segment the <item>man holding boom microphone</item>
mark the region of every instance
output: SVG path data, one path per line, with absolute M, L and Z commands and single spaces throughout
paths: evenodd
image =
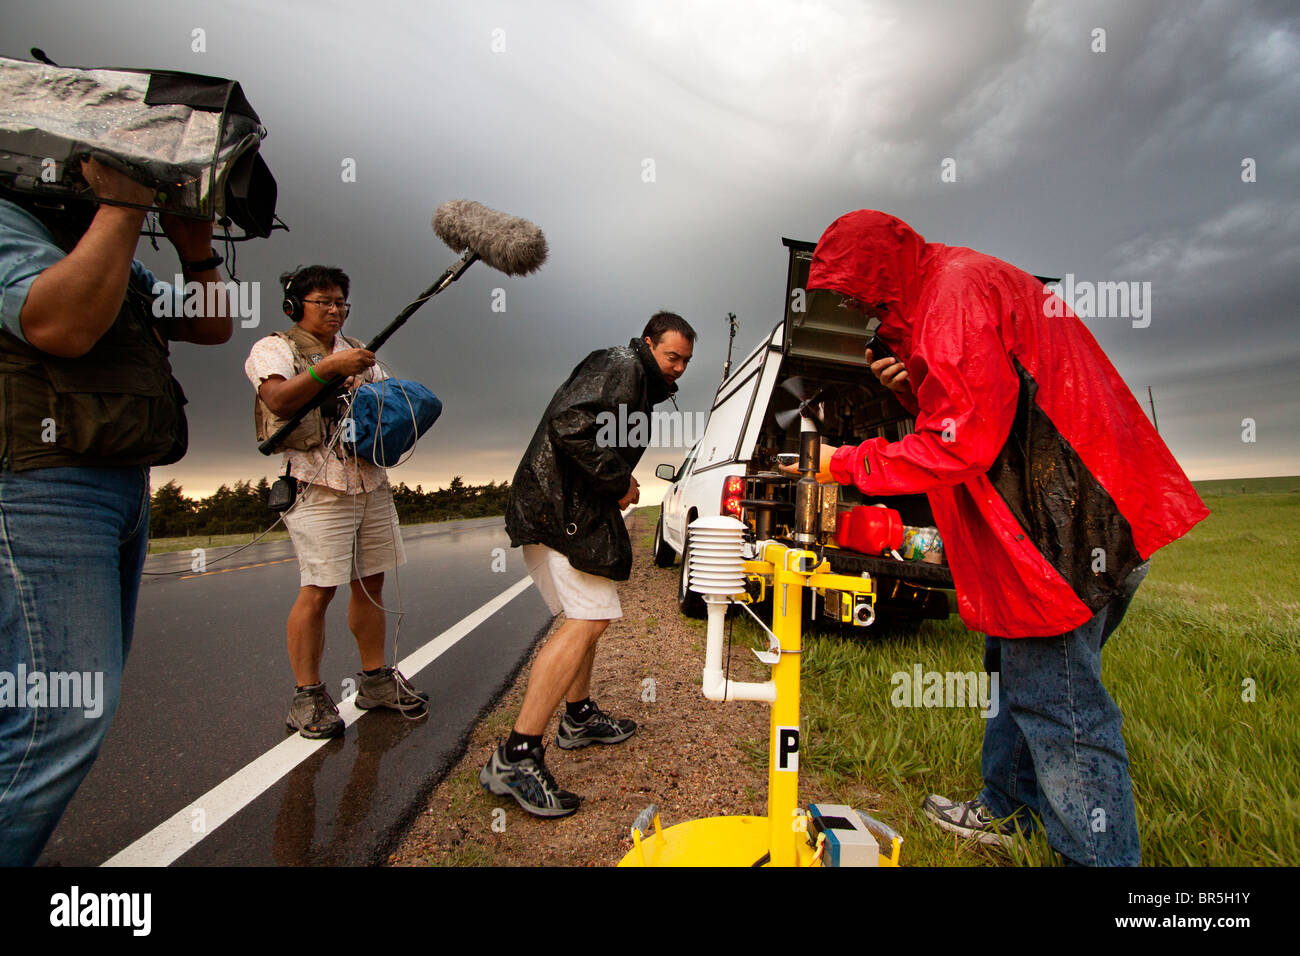
M 384 575 L 406 561 L 386 469 L 354 455 L 349 459 L 342 450 L 336 417 L 316 408 L 278 446 L 285 452 L 286 472 L 301 490 L 284 519 L 300 563 L 301 587 L 286 624 L 289 659 L 297 683 L 285 724 L 307 738 L 328 738 L 344 732 L 344 721 L 320 677 L 326 611 L 339 584 L 350 584 L 349 623 L 360 653 L 362 670 L 356 701 L 360 708 L 385 707 L 421 717 L 427 712 L 427 696 L 413 691 L 396 668 L 385 664 L 386 616 L 382 600 Z M 289 330 L 264 337 L 254 344 L 244 369 L 257 394 L 255 417 L 258 440 L 264 440 L 335 378 L 346 378 L 350 386 L 386 378 L 371 352 L 341 332 L 349 313 L 349 277 L 339 268 L 313 265 L 282 276 L 284 313 L 294 322 Z
M 300 561 L 301 588 L 287 624 L 287 644 L 297 687 L 285 723 L 307 738 L 331 737 L 343 732 L 345 724 L 318 674 L 323 652 L 325 611 L 338 585 L 350 581 L 349 625 L 357 641 L 363 670 L 355 702 L 360 708 L 387 707 L 415 717 L 427 714 L 427 696 L 413 690 L 395 667 L 385 665 L 386 612 L 382 606 L 383 574 L 406 561 L 386 470 L 354 454 L 349 462 L 342 457 L 338 424 L 327 412 L 328 404 L 312 410 L 274 446 L 284 451 L 291 488 L 305 488 L 284 517 Z M 547 254 L 545 238 L 535 225 L 465 199 L 441 203 L 433 220 L 434 232 L 462 257 L 376 336 L 368 347 L 341 334 L 350 310 L 348 276 L 334 267 L 310 266 L 282 276 L 283 308 L 294 327 L 256 342 L 244 369 L 257 394 L 255 425 L 264 452 L 287 421 L 319 400 L 325 387 L 345 378 L 346 387 L 385 378 L 370 347 L 378 348 L 419 308 L 478 260 L 509 275 L 527 275 L 541 266 Z M 424 412 L 436 418 L 441 405 L 430 393 Z
M 636 732 L 635 722 L 606 715 L 589 697 L 597 641 L 621 610 L 614 582 L 630 577 L 631 545 L 620 511 L 639 500 L 639 487 L 632 473 L 645 449 L 622 440 L 611 448 L 600 441 L 598 422 L 604 413 L 626 422 L 631 416 L 649 416 L 652 407 L 672 395 L 692 356 L 695 331 L 678 315 L 662 311 L 651 317 L 641 336 L 627 346 L 595 351 L 580 363 L 554 395 L 515 474 L 507 507 L 506 526 L 513 546 L 522 546 L 526 566 L 553 615 L 563 610 L 567 619 L 536 656 L 519 716 L 507 741 L 495 750 L 478 778 L 485 791 L 514 798 L 528 813 L 544 817 L 564 817 L 578 810 L 581 797 L 559 788 L 544 763 L 542 736 L 560 700 L 567 702 L 555 741 L 563 749 L 622 743 Z
M 160 225 L 178 254 L 185 277 L 206 287 L 181 309 L 172 286 L 158 282 L 133 255 L 146 212 L 156 192 L 89 158 L 80 167 L 95 200 L 40 197 L 3 185 L 0 194 L 0 587 L 0 721 L 0 865 L 32 865 L 100 750 L 118 702 L 123 669 L 132 638 L 136 603 L 148 541 L 149 465 L 177 462 L 188 445 L 183 396 L 171 375 L 166 340 L 215 345 L 228 341 L 232 328 L 211 242 L 212 222 L 163 214 Z M 80 679 L 82 707 L 32 694 L 38 674 L 46 691 L 73 678 Z M 155 290 L 172 301 L 155 301 Z
M 964 623 L 985 635 L 985 669 L 1000 674 L 1000 706 L 985 726 L 982 761 L 983 791 L 965 803 L 931 794 L 923 810 L 938 826 L 987 844 L 1005 843 L 1040 820 L 1050 844 L 1070 863 L 1107 866 L 1139 864 L 1140 848 L 1120 710 L 1101 682 L 1101 649 L 1121 621 L 1155 551 L 1183 535 L 1209 512 L 1086 327 L 1032 275 L 974 250 L 928 243 L 907 224 L 883 212 L 860 210 L 838 218 L 823 234 L 812 257 L 807 287 L 838 292 L 846 304 L 880 320 L 878 335 L 897 357 L 867 353 L 873 373 L 916 418 L 915 432 L 892 444 L 878 437 L 856 446 L 821 447 L 821 476 L 877 496 L 926 492 L 944 542 Z

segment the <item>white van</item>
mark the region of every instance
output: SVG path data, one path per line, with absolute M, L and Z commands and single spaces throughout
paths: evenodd
M 794 478 L 777 471 L 777 455 L 799 451 L 799 419 L 790 411 L 812 395 L 821 411 L 821 439 L 832 445 L 855 444 L 876 435 L 895 441 L 912 432 L 915 421 L 869 371 L 863 352 L 868 333 L 862 315 L 839 307 L 840 297 L 826 291 L 807 292 L 805 285 L 815 243 L 783 239 L 790 254 L 783 321 L 720 383 L 702 439 L 688 453 L 680 468 L 660 464 L 655 475 L 673 483 L 664 499 L 654 545 L 655 564 L 667 568 L 690 550 L 687 527 L 695 518 L 728 513 L 746 522 L 757 538 L 792 539 Z M 836 544 L 836 525 L 853 506 L 880 504 L 897 511 L 906 527 L 933 527 L 933 517 L 924 494 L 866 499 L 855 487 L 825 486 L 817 548 L 836 572 L 871 575 L 878 585 L 875 620 L 898 626 L 928 618 L 943 618 L 950 614 L 952 579 L 946 564 L 932 553 L 927 561 L 901 560 L 889 554 L 866 554 Z M 686 565 L 683 560 L 678 602 L 685 614 L 703 617 L 703 601 L 686 589 Z M 822 609 L 829 618 L 845 620 L 839 607 Z

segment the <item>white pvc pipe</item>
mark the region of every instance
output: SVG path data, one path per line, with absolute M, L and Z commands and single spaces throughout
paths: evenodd
M 759 683 L 726 680 L 722 666 L 723 632 L 728 599 L 724 596 L 706 595 L 708 620 L 706 646 L 706 658 L 702 681 L 704 697 L 715 701 L 738 700 L 753 700 L 773 703 L 776 699 L 776 686 L 774 681 Z

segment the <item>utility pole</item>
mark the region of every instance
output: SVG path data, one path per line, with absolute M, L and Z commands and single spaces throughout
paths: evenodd
M 729 330 L 727 356 L 722 377 L 725 382 L 730 373 L 732 363 L 731 359 L 732 351 L 732 347 L 738 326 L 738 322 L 735 313 L 729 312 L 723 323 L 728 325 Z
M 1151 410 L 1153 424 L 1158 434 L 1158 422 L 1156 418 L 1156 413 L 1153 395 L 1151 386 L 1148 386 L 1148 393 Z

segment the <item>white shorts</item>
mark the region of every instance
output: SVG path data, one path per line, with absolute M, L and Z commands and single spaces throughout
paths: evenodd
M 607 578 L 583 572 L 573 567 L 565 556 L 544 544 L 523 545 L 522 552 L 527 569 L 552 614 L 557 614 L 562 610 L 570 620 L 614 620 L 622 617 L 621 607 L 614 582 Z
M 295 506 L 285 514 L 285 522 L 299 560 L 301 586 L 333 587 L 395 568 L 406 560 L 390 486 L 386 485 L 367 493 L 351 495 L 315 483 L 301 490 Z

